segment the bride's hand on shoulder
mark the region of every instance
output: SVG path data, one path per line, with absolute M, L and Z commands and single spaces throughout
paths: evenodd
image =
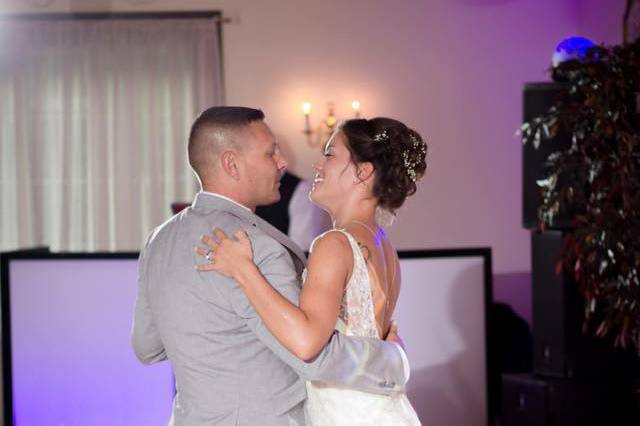
M 199 264 L 195 266 L 198 271 L 215 271 L 233 279 L 235 273 L 249 266 L 254 266 L 251 242 L 246 232 L 242 230 L 237 231 L 232 238 L 228 237 L 224 231 L 218 228 L 214 228 L 213 235 L 206 234 L 201 237 L 201 241 L 207 247 L 196 247 L 194 251 L 205 260 L 205 263 Z

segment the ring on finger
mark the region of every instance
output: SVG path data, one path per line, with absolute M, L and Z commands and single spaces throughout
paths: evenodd
M 214 255 L 213 250 L 208 250 L 205 255 L 205 257 L 209 262 L 213 263 L 214 259 Z

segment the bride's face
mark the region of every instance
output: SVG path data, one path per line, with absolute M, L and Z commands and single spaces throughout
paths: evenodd
M 310 193 L 310 199 L 316 204 L 330 213 L 334 211 L 344 201 L 346 196 L 351 192 L 356 181 L 355 175 L 356 171 L 356 167 L 351 160 L 351 155 L 346 146 L 346 137 L 343 132 L 338 131 L 334 133 L 325 146 L 321 160 L 314 165 L 315 173 L 312 189 Z

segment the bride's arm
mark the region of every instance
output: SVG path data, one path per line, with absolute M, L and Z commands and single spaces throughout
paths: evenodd
M 215 231 L 220 242 L 216 243 L 206 237 L 203 241 L 214 249 L 214 263 L 198 268 L 202 270 L 215 270 L 233 278 L 241 287 L 270 332 L 277 338 L 279 342 L 300 359 L 307 360 L 314 359 L 326 344 L 333 332 L 338 315 L 344 288 L 353 265 L 353 258 L 350 246 L 344 235 L 338 232 L 331 232 L 316 241 L 309 259 L 306 279 L 300 295 L 300 307 L 292 304 L 269 284 L 253 262 L 250 242 L 245 233 L 236 233 L 237 241 L 228 239 L 222 232 Z

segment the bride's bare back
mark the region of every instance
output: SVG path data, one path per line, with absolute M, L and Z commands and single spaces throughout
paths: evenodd
M 355 238 L 366 261 L 373 302 L 378 335 L 383 339 L 388 333 L 400 290 L 400 284 L 401 280 L 399 262 L 396 251 L 387 236 L 383 229 L 373 229 L 364 223 L 352 222 L 345 225 L 345 230 Z

